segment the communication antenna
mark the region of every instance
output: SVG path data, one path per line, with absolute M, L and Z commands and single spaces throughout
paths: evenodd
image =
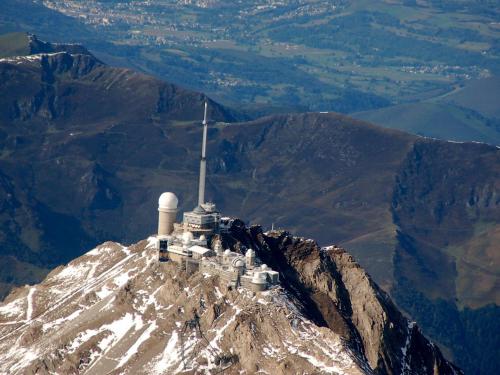
M 205 99 L 204 108 L 203 131 L 202 150 L 201 154 L 200 167 L 199 184 L 199 188 L 198 207 L 205 203 L 205 189 L 206 167 L 206 152 L 207 130 L 208 127 L 207 122 L 207 110 L 208 104 Z

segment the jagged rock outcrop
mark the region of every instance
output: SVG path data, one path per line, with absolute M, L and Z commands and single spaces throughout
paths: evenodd
M 359 354 L 350 350 L 342 337 L 329 329 L 315 325 L 299 309 L 300 303 L 286 289 L 278 288 L 258 295 L 242 290 L 227 290 L 217 277 L 208 277 L 200 273 L 189 276 L 174 264 L 158 265 L 154 241 L 143 241 L 128 248 L 109 241 L 67 265 L 56 269 L 40 284 L 15 290 L 0 307 L 0 373 L 11 374 L 133 374 L 218 373 L 223 370 L 228 374 L 271 372 L 279 374 L 302 373 L 371 374 L 370 368 Z
M 41 284 L 15 289 L 0 306 L 0 373 L 19 374 L 124 374 L 223 373 L 231 374 L 252 373 L 409 374 L 458 374 L 462 373 L 443 358 L 439 350 L 422 335 L 416 326 L 401 315 L 387 296 L 373 282 L 347 252 L 336 247 L 320 249 L 314 241 L 294 237 L 285 232 L 262 233 L 259 227 L 246 228 L 238 219 L 223 240 L 235 250 L 253 246 L 261 258 L 280 272 L 282 285 L 262 293 L 254 293 L 243 289 L 231 290 L 217 277 L 196 272 L 190 276 L 175 263 L 158 263 L 154 237 L 127 247 L 111 242 L 107 242 L 68 264 L 52 271 Z
M 246 247 L 253 247 L 262 260 L 273 268 L 279 270 L 283 285 L 300 300 L 305 301 L 306 315 L 320 326 L 326 326 L 346 339 L 354 350 L 362 353 L 370 366 L 377 374 L 403 374 L 408 372 L 417 374 L 451 374 L 459 372 L 457 368 L 445 360 L 439 349 L 425 338 L 416 324 L 403 316 L 384 291 L 379 288 L 353 258 L 350 254 L 343 249 L 336 246 L 320 248 L 315 241 L 295 237 L 284 231 L 275 231 L 263 233 L 259 225 L 246 229 L 241 221 L 235 221 L 233 232 L 237 248 Z

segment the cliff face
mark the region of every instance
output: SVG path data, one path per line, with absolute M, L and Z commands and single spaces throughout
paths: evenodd
M 252 244 L 261 258 L 280 272 L 282 286 L 257 294 L 242 289 L 230 290 L 216 277 L 197 272 L 189 276 L 174 263 L 158 264 L 154 238 L 128 247 L 108 242 L 50 273 L 41 284 L 14 290 L 0 306 L 0 372 L 12 374 L 87 374 L 118 373 L 122 374 L 225 373 L 234 374 L 263 372 L 280 374 L 301 373 L 358 374 L 460 374 L 459 370 L 444 359 L 438 349 L 423 336 L 415 325 L 407 321 L 348 253 L 336 247 L 320 249 L 314 241 L 296 238 L 285 232 L 263 234 L 259 227 L 246 228 L 238 220 L 223 241 L 237 251 Z
M 451 374 L 460 372 L 455 367 L 445 360 L 439 349 L 425 338 L 416 324 L 403 316 L 388 296 L 344 249 L 334 246 L 320 248 L 315 241 L 294 237 L 285 231 L 274 231 L 265 233 L 257 226 L 247 229 L 240 223 L 235 223 L 238 228 L 233 231 L 236 242 L 236 247 L 247 246 L 255 248 L 261 259 L 273 268 L 279 270 L 283 285 L 302 301 L 309 317 L 319 325 L 327 327 L 345 338 L 356 351 L 362 353 L 369 365 L 378 374 L 402 374 L 406 373 L 425 374 Z
M 468 373 L 487 374 L 494 373 L 498 365 L 498 354 L 489 348 L 499 348 L 500 338 L 495 332 L 500 331 L 500 291 L 498 287 L 500 254 L 499 250 L 500 236 L 500 168 L 499 150 L 483 144 L 444 144 L 426 140 L 417 142 L 401 166 L 396 178 L 392 200 L 393 221 L 398 225 L 394 259 L 394 275 L 396 282 L 392 292 L 399 306 L 411 314 L 421 325 L 424 332 L 447 347 L 453 349 L 456 360 Z

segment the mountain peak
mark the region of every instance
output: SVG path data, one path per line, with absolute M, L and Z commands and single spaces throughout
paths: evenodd
M 236 251 L 245 244 L 252 244 L 263 260 L 272 255 L 284 283 L 265 292 L 252 292 L 245 289 L 228 289 L 220 277 L 197 272 L 190 275 L 173 262 L 159 263 L 155 237 L 127 247 L 113 242 L 107 242 L 71 262 L 52 271 L 41 284 L 15 289 L 0 307 L 0 371 L 15 374 L 41 374 L 54 372 L 96 374 L 106 373 L 153 374 L 175 373 L 187 371 L 192 373 L 226 371 L 230 373 L 316 373 L 355 374 L 390 373 L 451 374 L 459 372 L 442 357 L 438 349 L 427 341 L 415 325 L 403 317 L 347 252 L 337 247 L 319 248 L 314 241 L 294 237 L 285 232 L 263 233 L 259 226 L 248 228 L 236 221 L 222 241 Z
M 63 371 L 67 373 L 107 373 L 114 370 L 129 373 L 175 373 L 183 371 L 213 371 L 231 368 L 231 373 L 240 368 L 252 373 L 262 370 L 272 370 L 278 362 L 281 373 L 318 370 L 328 373 L 336 372 L 354 374 L 361 374 L 368 370 L 361 359 L 350 353 L 341 337 L 328 329 L 318 327 L 300 313 L 295 302 L 283 288 L 276 288 L 260 295 L 243 290 L 225 291 L 219 278 L 196 273 L 190 277 L 172 264 L 160 265 L 156 262 L 157 254 L 152 241 L 142 241 L 134 246 L 126 247 L 109 241 L 67 265 L 55 270 L 39 285 L 19 289 L 8 298 L 0 310 L 1 324 L 2 370 L 11 373 L 48 373 L 52 371 Z

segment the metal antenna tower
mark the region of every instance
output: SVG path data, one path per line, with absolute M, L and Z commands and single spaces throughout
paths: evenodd
M 205 203 L 205 190 L 206 168 L 206 152 L 207 130 L 208 127 L 207 122 L 207 108 L 208 104 L 206 100 L 205 102 L 204 109 L 203 130 L 202 150 L 200 164 L 199 187 L 198 207 Z

